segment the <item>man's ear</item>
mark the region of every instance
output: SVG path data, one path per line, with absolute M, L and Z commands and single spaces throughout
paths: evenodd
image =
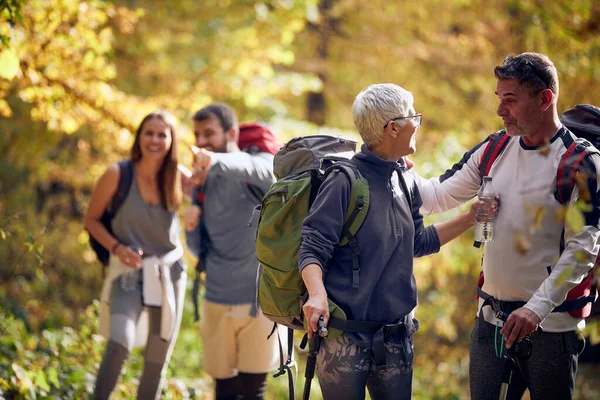
M 550 89 L 544 89 L 540 94 L 541 104 L 540 104 L 542 111 L 546 111 L 551 105 L 555 95 L 554 94 Z
M 227 136 L 227 140 L 230 142 L 236 142 L 237 144 L 238 139 L 239 131 L 237 128 L 233 127 L 232 128 L 228 130 L 226 134 Z

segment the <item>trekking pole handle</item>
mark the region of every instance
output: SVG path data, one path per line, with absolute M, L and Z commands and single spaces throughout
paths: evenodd
M 318 329 L 318 335 L 323 338 L 327 337 L 328 335 L 328 330 L 324 322 L 324 317 L 322 316 L 321 315 L 317 323 Z

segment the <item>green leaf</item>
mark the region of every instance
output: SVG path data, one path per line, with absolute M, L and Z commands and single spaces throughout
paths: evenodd
M 0 53 L 0 77 L 8 80 L 12 80 L 17 74 L 19 70 L 19 59 L 16 54 L 14 50 L 10 49 L 9 50 L 5 50 Z
M 80 383 L 84 381 L 86 377 L 86 372 L 83 370 L 79 369 L 71 373 L 69 377 L 65 382 L 67 385 L 76 383 Z
M 5 231 L 0 229 L 0 236 L 3 240 L 7 240 L 6 239 L 7 236 Z
M 58 371 L 55 367 L 51 367 L 48 371 L 48 379 L 52 385 L 56 387 L 56 388 L 60 388 L 60 383 L 58 377 Z
M 572 205 L 568 207 L 566 215 L 566 220 L 565 222 L 567 227 L 569 228 L 575 233 L 581 232 L 585 223 L 584 220 L 583 214 L 579 208 Z
M 40 389 L 45 390 L 43 391 L 49 392 L 51 388 L 50 387 L 47 381 L 46 376 L 43 370 L 39 370 L 36 377 L 35 381 L 35 385 Z

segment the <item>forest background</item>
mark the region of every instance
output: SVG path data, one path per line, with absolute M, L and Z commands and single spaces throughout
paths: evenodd
M 137 124 L 145 114 L 159 107 L 172 111 L 180 120 L 179 137 L 187 144 L 192 144 L 191 113 L 214 100 L 232 104 L 242 121 L 261 120 L 272 126 L 282 143 L 294 136 L 319 133 L 355 135 L 350 107 L 357 92 L 372 83 L 393 82 L 413 92 L 417 111 L 425 116 L 418 134 L 417 169 L 424 176 L 439 175 L 469 148 L 503 125 L 495 113 L 497 103 L 493 70 L 508 54 L 534 50 L 549 55 L 559 71 L 560 85 L 559 113 L 579 103 L 600 104 L 600 2 L 589 0 L 425 0 L 419 1 L 359 0 L 208 0 L 200 1 L 0 0 L 0 398 L 85 398 L 90 394 L 104 345 L 97 335 L 96 315 L 103 272 L 89 246 L 81 221 L 92 187 L 109 164 L 127 156 Z M 472 233 L 468 233 L 436 254 L 416 261 L 421 329 L 416 336 L 415 399 L 468 399 L 468 342 L 475 311 L 474 289 L 480 268 L 481 251 L 472 247 Z M 201 344 L 188 300 L 180 336 L 170 364 L 163 398 L 211 398 L 210 379 L 203 373 Z M 596 365 L 584 363 L 577 385 L 577 399 L 592 399 L 600 396 Z M 133 353 L 117 391 L 116 398 L 133 398 L 141 364 L 141 352 Z M 270 380 L 268 399 L 286 398 L 286 379 Z M 598 322 L 587 327 L 588 340 L 599 342 Z M 429 223 L 451 218 L 455 211 L 427 219 Z M 191 157 L 182 145 L 180 159 L 189 166 Z M 302 388 L 303 374 L 300 370 L 297 394 Z M 315 382 L 312 398 L 321 398 Z

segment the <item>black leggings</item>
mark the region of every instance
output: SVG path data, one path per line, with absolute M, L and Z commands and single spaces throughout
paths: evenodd
M 216 393 L 215 400 L 263 400 L 266 387 L 266 373 L 259 374 L 239 373 L 236 377 L 225 379 L 216 379 Z

